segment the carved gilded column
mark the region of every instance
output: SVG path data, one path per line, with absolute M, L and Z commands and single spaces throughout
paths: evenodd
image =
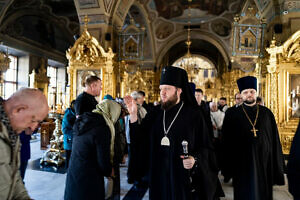
M 268 100 L 267 105 L 271 110 L 275 116 L 276 122 L 278 122 L 279 116 L 278 109 L 279 105 L 278 100 L 278 71 L 277 54 L 282 53 L 282 47 L 278 47 L 275 45 L 276 41 L 274 37 L 269 48 L 266 49 L 269 54 L 270 54 L 269 65 L 267 65 L 267 72 L 268 70 L 267 78 L 268 80 L 266 84 L 267 92 L 270 93 L 266 96 L 269 96 Z
M 299 120 L 300 119 L 293 115 L 293 111 L 297 109 L 297 103 L 300 99 L 300 93 L 297 88 L 299 88 L 300 80 L 300 70 L 299 66 L 300 62 L 300 30 L 296 32 L 291 36 L 279 47 L 275 45 L 275 41 L 274 38 L 270 46 L 271 47 L 266 50 L 270 53 L 269 64 L 267 67 L 268 73 L 266 77 L 266 82 L 267 106 L 271 108 L 274 113 L 278 125 L 278 129 L 282 146 L 283 154 L 289 154 L 292 141 L 298 125 Z
M 105 67 L 103 71 L 104 74 L 102 75 L 104 76 L 102 94 L 104 95 L 109 94 L 113 96 L 114 98 L 116 95 L 116 75 L 114 72 L 113 60 L 114 54 L 111 48 L 109 48 L 109 50 L 106 54 L 105 52 L 105 57 L 107 58 L 105 63 Z
M 70 83 L 73 83 L 73 78 L 74 80 L 73 73 L 73 69 L 69 66 L 68 68 L 67 66 L 68 77 L 67 92 L 66 90 L 67 95 L 65 96 L 67 96 L 66 103 L 68 102 L 69 103 L 74 99 L 77 97 L 72 95 L 76 93 L 73 92 L 73 87 L 70 86 L 74 85 Z

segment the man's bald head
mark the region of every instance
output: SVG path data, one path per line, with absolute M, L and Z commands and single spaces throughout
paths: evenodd
M 13 130 L 19 133 L 28 128 L 32 131 L 37 128 L 40 122 L 47 116 L 48 112 L 48 107 L 47 100 L 43 93 L 40 90 L 31 88 L 22 88 L 13 94 L 8 100 L 4 102 L 4 108 L 9 118 Z

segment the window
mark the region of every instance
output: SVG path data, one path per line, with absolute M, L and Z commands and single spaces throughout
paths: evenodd
M 48 66 L 47 69 L 47 76 L 51 78 L 50 79 L 49 87 L 55 87 L 56 89 L 57 83 L 57 69 L 56 67 Z
M 204 69 L 204 78 L 208 78 L 208 69 Z
M 55 105 L 56 99 L 57 82 L 57 69 L 56 67 L 48 66 L 47 69 L 47 76 L 50 77 L 48 89 L 48 102 L 50 106 Z
M 8 99 L 15 91 L 16 93 L 17 87 L 17 57 L 9 55 L 10 61 L 11 61 L 9 65 L 9 69 L 4 73 L 4 93 L 3 95 L 4 99 Z

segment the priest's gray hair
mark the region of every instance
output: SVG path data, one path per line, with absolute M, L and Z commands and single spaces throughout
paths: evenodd
M 210 108 L 214 107 L 212 106 L 217 106 L 217 103 L 215 102 L 210 102 L 209 105 Z
M 133 91 L 130 96 L 135 100 L 137 100 L 137 99 L 142 97 L 142 95 L 136 91 Z

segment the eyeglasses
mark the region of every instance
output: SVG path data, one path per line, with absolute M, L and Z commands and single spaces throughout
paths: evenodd
M 238 100 L 243 99 L 241 98 L 234 98 Z

